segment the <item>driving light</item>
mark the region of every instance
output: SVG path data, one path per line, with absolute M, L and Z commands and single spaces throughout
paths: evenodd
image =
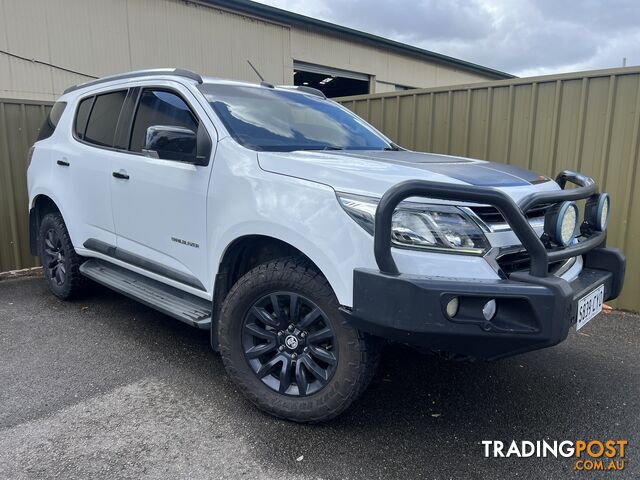
M 497 307 L 496 302 L 493 298 L 492 300 L 490 300 L 483 306 L 482 311 L 484 318 L 488 321 L 490 321 L 495 315 Z
M 587 202 L 585 208 L 585 219 L 591 227 L 598 231 L 602 231 L 606 230 L 608 224 L 610 208 L 610 199 L 608 193 L 603 193 L 599 195 L 591 197 Z
M 459 208 L 447 205 L 438 205 L 408 202 L 402 202 L 395 210 L 392 219 L 392 241 L 394 246 L 411 249 L 444 251 L 476 255 L 482 255 L 490 248 L 489 244 L 480 227 Z M 378 201 L 374 198 L 351 195 L 339 194 L 338 198 L 343 208 L 357 223 L 369 233 L 373 235 L 374 230 L 375 216 Z
M 551 207 L 545 215 L 544 228 L 545 233 L 549 236 L 554 243 L 561 246 L 568 246 L 573 240 L 577 231 L 578 221 L 578 206 L 573 202 L 562 202 Z
M 446 312 L 449 317 L 452 318 L 457 314 L 459 307 L 459 299 L 458 297 L 454 297 L 447 303 L 446 308 Z

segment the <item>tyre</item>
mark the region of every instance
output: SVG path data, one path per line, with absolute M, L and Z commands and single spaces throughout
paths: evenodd
M 346 410 L 366 388 L 374 374 L 379 357 L 377 340 L 360 332 L 347 323 L 339 311 L 339 304 L 328 282 L 318 270 L 303 260 L 288 258 L 263 264 L 248 272 L 234 285 L 223 303 L 218 323 L 220 352 L 227 372 L 245 396 L 260 409 L 277 417 L 297 422 L 314 423 L 329 420 Z
M 41 262 L 43 266 L 43 272 L 50 291 L 58 298 L 65 300 L 79 296 L 85 290 L 86 280 L 81 274 L 79 268 L 83 260 L 75 251 L 70 239 L 68 231 L 60 213 L 49 213 L 43 217 L 40 224 L 39 235 L 39 249 Z

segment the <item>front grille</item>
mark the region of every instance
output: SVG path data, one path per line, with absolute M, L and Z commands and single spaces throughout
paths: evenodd
M 526 251 L 520 251 L 518 252 L 508 253 L 498 256 L 496 260 L 501 270 L 508 276 L 513 272 L 522 271 L 528 271 L 531 263 L 529 253 Z M 555 262 L 551 262 L 549 265 L 549 272 L 553 274 L 569 261 L 567 260 L 560 260 Z
M 507 223 L 501 213 L 493 206 L 475 206 L 470 208 L 484 223 L 490 227 L 496 225 L 502 225 Z M 534 207 L 527 211 L 525 215 L 530 221 L 543 218 L 547 210 L 552 204 L 543 204 Z

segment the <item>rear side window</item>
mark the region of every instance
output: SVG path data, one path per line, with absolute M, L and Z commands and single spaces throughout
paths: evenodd
M 58 123 L 66 107 L 67 103 L 65 102 L 55 102 L 44 121 L 37 138 L 38 141 L 48 138 L 53 134 Z
M 76 136 L 80 139 L 84 139 L 87 123 L 93 102 L 95 97 L 90 97 L 82 100 L 79 104 L 76 115 L 74 126 Z
M 116 129 L 119 117 L 127 92 L 126 90 L 97 95 L 89 116 L 84 136 L 85 141 L 101 146 L 113 147 Z
M 151 126 L 174 126 L 183 127 L 191 130 L 197 133 L 198 125 L 198 121 L 184 100 L 178 95 L 174 93 L 162 90 L 153 90 L 149 89 L 142 92 L 134 122 L 130 144 L 130 150 L 136 152 L 141 152 L 144 147 L 146 136 L 147 128 Z

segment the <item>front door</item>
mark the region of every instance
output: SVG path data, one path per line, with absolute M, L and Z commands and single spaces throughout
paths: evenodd
M 119 259 L 198 290 L 211 291 L 211 275 L 207 264 L 206 245 L 207 218 L 206 211 L 206 200 L 211 169 L 211 159 L 206 167 L 184 161 L 157 158 L 144 148 L 149 127 L 166 127 L 187 129 L 197 133 L 205 114 L 196 102 L 187 100 L 188 95 L 166 87 L 141 88 L 133 115 L 128 151 L 114 153 L 111 193 Z

